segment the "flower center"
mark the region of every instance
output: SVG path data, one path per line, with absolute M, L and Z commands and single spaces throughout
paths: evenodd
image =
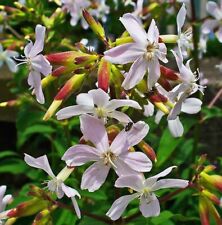
M 97 107 L 96 109 L 96 113 L 98 117 L 98 118 L 102 118 L 106 117 L 106 110 L 105 109 L 101 107 Z
M 108 165 L 111 166 L 115 167 L 116 169 L 116 166 L 113 161 L 118 157 L 110 150 L 106 151 L 108 152 L 103 153 L 102 157 L 103 161 L 104 164 L 108 166 Z
M 146 48 L 145 58 L 147 61 L 151 61 L 155 56 L 156 49 L 157 51 L 159 48 L 158 44 L 154 43 L 151 43 L 149 42 Z
M 56 178 L 55 178 L 53 179 L 49 181 L 48 180 L 47 186 L 48 190 L 52 192 L 58 192 L 59 185 L 60 187 L 61 185 L 63 182 L 63 181 Z

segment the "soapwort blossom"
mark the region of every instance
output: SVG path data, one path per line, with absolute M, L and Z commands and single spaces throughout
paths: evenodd
M 157 180 L 160 178 L 165 176 L 169 174 L 175 166 L 173 166 L 166 169 L 160 173 L 152 177 L 145 179 L 143 175 L 132 175 L 120 177 L 116 180 L 115 185 L 116 187 L 121 188 L 127 187 L 137 192 L 130 195 L 126 195 L 119 198 L 114 202 L 109 210 L 106 215 L 110 217 L 113 220 L 117 220 L 122 214 L 130 202 L 135 199 L 140 199 L 140 205 L 139 207 L 141 212 L 144 217 L 152 217 L 160 215 L 160 206 L 159 201 L 155 195 L 155 191 L 166 188 L 184 188 L 188 186 L 188 181 L 180 179 L 163 179 Z
M 21 61 L 21 63 L 17 65 L 26 64 L 27 64 L 30 72 L 28 78 L 28 83 L 36 96 L 37 101 L 43 105 L 45 101 L 44 96 L 42 89 L 41 82 L 41 74 L 45 76 L 49 75 L 52 71 L 52 67 L 46 58 L 41 54 L 39 54 L 43 51 L 45 34 L 46 28 L 43 26 L 38 24 L 35 29 L 35 31 L 36 39 L 34 45 L 32 41 L 31 41 L 25 46 L 24 51 L 25 58 L 23 59 L 18 59 L 16 60 Z
M 139 122 L 135 123 L 129 131 L 122 130 L 115 138 L 110 146 L 109 142 L 107 132 L 102 121 L 94 117 L 87 115 L 83 115 L 80 117 L 81 129 L 82 133 L 85 140 L 91 142 L 95 147 L 83 144 L 79 144 L 72 147 L 68 149 L 62 158 L 62 160 L 65 160 L 68 166 L 80 166 L 88 162 L 92 161 L 94 162 L 84 173 L 82 177 L 81 186 L 82 189 L 87 189 L 91 192 L 98 190 L 102 185 L 105 181 L 108 175 L 110 169 L 113 168 L 119 177 L 120 176 L 130 174 L 136 174 L 140 172 L 147 172 L 151 170 L 152 164 L 151 160 L 142 152 L 130 152 L 129 148 L 137 144 L 147 135 L 149 128 L 147 124 L 143 122 Z
M 111 49 L 105 52 L 105 59 L 111 63 L 122 64 L 133 63 L 129 71 L 126 75 L 122 85 L 126 90 L 130 89 L 137 85 L 143 78 L 147 71 L 148 73 L 148 78 L 147 80 L 149 89 L 153 89 L 152 88 L 160 77 L 160 68 L 159 59 L 165 63 L 169 61 L 166 59 L 167 49 L 164 43 L 159 43 L 159 32 L 154 19 L 151 23 L 147 33 L 144 29 L 139 19 L 132 14 L 128 13 L 123 15 L 120 20 L 134 41 L 133 43 L 129 43 L 118 46 Z
M 35 158 L 27 154 L 25 154 L 25 158 L 24 159 L 27 164 L 32 167 L 44 170 L 49 176 L 50 176 L 51 180 L 47 181 L 47 186 L 48 190 L 55 193 L 60 200 L 65 194 L 68 198 L 71 198 L 75 211 L 79 219 L 81 216 L 80 209 L 79 209 L 75 196 L 81 197 L 77 190 L 74 189 L 64 184 L 64 182 L 69 176 L 72 172 L 74 168 L 69 168 L 65 167 L 56 177 L 52 171 L 46 155 L 40 156 L 42 157 Z
M 108 117 L 113 118 L 123 123 L 127 123 L 131 122 L 131 120 L 125 113 L 115 110 L 118 108 L 126 106 L 131 107 L 138 109 L 141 109 L 140 105 L 135 101 L 131 100 L 123 99 L 114 99 L 110 100 L 110 96 L 104 91 L 101 89 L 93 89 L 95 90 L 91 90 L 87 93 L 82 93 L 78 95 L 76 99 L 77 105 L 67 107 L 58 111 L 56 115 L 58 120 L 69 118 L 73 116 L 84 114 L 90 114 L 106 122 Z

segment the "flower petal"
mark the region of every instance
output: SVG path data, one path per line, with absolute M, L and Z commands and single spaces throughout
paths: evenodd
M 209 14 L 218 20 L 221 20 L 222 18 L 222 14 L 221 10 L 216 2 L 210 1 L 208 1 L 206 5 L 206 8 Z
M 222 27 L 221 25 L 216 33 L 216 35 L 219 41 L 222 42 Z
M 106 214 L 108 216 L 113 220 L 116 220 L 120 218 L 120 217 L 123 213 L 126 208 L 131 201 L 138 197 L 138 194 L 137 193 L 130 195 L 126 195 L 119 198 L 114 202 L 109 210 Z
M 185 22 L 186 16 L 186 8 L 184 3 L 183 3 L 177 15 L 177 29 L 179 36 L 181 33 L 181 29 Z
M 35 57 L 31 59 L 31 64 L 34 70 L 37 71 L 46 76 L 50 74 L 52 71 L 52 67 L 47 59 L 42 55 L 39 55 L 35 56 Z
M 149 27 L 147 35 L 148 37 L 149 42 L 154 43 L 154 42 L 158 43 L 159 39 L 159 32 L 154 19 L 153 18 Z
M 140 57 L 133 63 L 122 84 L 122 87 L 127 90 L 132 88 L 138 84 L 143 78 L 145 74 L 147 69 L 148 69 L 148 65 L 146 60 L 142 57 Z
M 168 126 L 171 133 L 174 137 L 181 137 L 183 135 L 184 129 L 182 124 L 179 118 L 180 117 L 176 117 L 176 119 L 174 120 L 168 120 Z
M 151 161 L 144 153 L 140 152 L 127 152 L 129 153 L 122 154 L 118 157 L 123 160 L 123 162 L 127 164 L 129 167 L 138 172 L 149 172 L 152 168 L 152 163 Z
M 122 112 L 118 111 L 115 110 L 115 111 L 108 113 L 108 117 L 114 118 L 115 119 L 122 123 L 127 124 L 130 122 L 132 122 L 132 121 L 128 115 Z
M 102 121 L 94 117 L 87 115 L 82 115 L 80 118 L 81 130 L 86 140 L 90 140 L 96 147 L 98 149 L 102 152 L 108 150 L 109 146 L 108 138 L 106 130 L 104 125 Z
M 181 111 L 189 114 L 194 114 L 198 113 L 201 109 L 202 101 L 197 98 L 189 98 L 187 99 L 183 102 Z
M 122 23 L 130 35 L 134 40 L 135 42 L 140 43 L 145 46 L 147 42 L 147 35 L 144 29 L 142 24 L 133 14 L 127 13 L 128 14 L 124 14 L 123 17 L 120 18 L 121 23 Z
M 143 112 L 144 116 L 148 117 L 153 116 L 154 112 L 154 105 L 150 102 L 148 100 L 148 104 L 146 105 L 144 105 L 144 114 Z
M 148 217 L 154 217 L 159 215 L 160 213 L 160 207 L 159 202 L 155 195 L 155 194 L 152 193 L 149 197 L 150 198 L 146 198 L 143 196 L 141 197 L 140 202 L 140 210 L 143 216 L 147 218 Z
M 81 198 L 81 197 L 78 191 L 73 188 L 72 188 L 68 186 L 63 183 L 61 185 L 63 191 L 68 198 L 71 198 L 77 196 L 80 198 Z
M 107 105 L 109 101 L 110 97 L 106 92 L 99 88 L 99 89 L 90 90 L 88 93 L 92 98 L 95 105 L 99 106 L 97 107 L 102 107 Z
M 153 187 L 152 186 L 152 191 L 156 191 L 157 190 L 167 188 L 184 188 L 188 186 L 189 182 L 188 180 L 176 179 L 163 179 L 158 181 L 157 181 Z
M 94 107 L 94 104 L 93 99 L 91 95 L 87 93 L 82 93 L 78 95 L 77 95 L 76 99 L 76 103 L 79 105 L 90 106 L 90 107 Z
M 92 113 L 94 112 L 94 110 L 91 106 L 81 105 L 76 105 L 74 106 L 69 106 L 64 108 L 60 110 L 56 113 L 57 119 L 60 120 L 66 119 L 71 117 L 83 114 Z
M 148 84 L 147 84 L 150 91 L 154 85 L 155 85 L 158 80 L 160 76 L 160 66 L 159 62 L 157 58 L 155 58 L 149 62 L 148 67 L 149 71 L 148 74 L 148 78 L 147 80 Z
M 44 170 L 50 177 L 54 178 L 55 176 L 52 171 L 48 161 L 48 159 L 46 155 L 40 156 L 42 157 L 35 158 L 27 154 L 25 154 L 24 160 L 29 166 L 40 169 Z
M 208 34 L 212 31 L 218 26 L 219 26 L 219 22 L 217 20 L 213 19 L 208 19 L 203 23 L 202 28 L 203 35 L 204 34 Z
M 73 206 L 75 210 L 76 214 L 79 219 L 81 218 L 81 212 L 79 208 L 78 204 L 75 198 L 76 197 L 72 197 L 71 199 L 73 204 Z
M 8 67 L 10 71 L 14 73 L 17 72 L 18 68 L 17 65 L 14 60 L 10 58 L 6 58 L 6 62 Z
M 66 164 L 69 166 L 80 166 L 90 161 L 97 161 L 99 160 L 99 156 L 100 154 L 96 148 L 87 145 L 83 145 L 79 144 L 69 148 L 65 153 L 62 158 L 62 160 L 66 161 Z
M 84 173 L 82 177 L 81 185 L 81 189 L 88 189 L 89 192 L 93 192 L 99 189 L 105 181 L 109 172 L 110 168 L 109 166 L 106 166 L 100 162 L 95 162 L 97 163 L 92 164 Z
M 143 186 L 143 182 L 144 180 L 143 175 L 137 174 L 139 175 L 132 175 L 122 176 L 117 179 L 115 183 L 115 187 L 122 188 L 126 187 L 134 190 L 137 192 L 140 192 L 142 190 Z
M 114 163 L 116 167 L 114 169 L 116 173 L 119 177 L 123 176 L 134 175 L 138 175 L 138 172 L 137 172 L 130 167 L 120 159 L 117 158 L 114 162 Z
M 142 47 L 135 43 L 127 43 L 113 48 L 109 50 L 104 52 L 105 57 L 105 61 L 106 60 L 112 63 L 121 64 L 126 64 L 132 62 L 133 62 L 142 55 L 144 54 L 144 51 Z
M 108 111 L 112 111 L 120 107 L 122 107 L 126 106 L 131 107 L 137 109 L 142 109 L 140 105 L 135 101 L 134 100 L 116 99 L 112 99 L 108 104 L 106 107 L 106 108 Z

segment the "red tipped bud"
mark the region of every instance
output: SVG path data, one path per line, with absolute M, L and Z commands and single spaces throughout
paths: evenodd
M 200 176 L 203 182 L 212 186 L 220 191 L 222 191 L 222 176 L 218 175 L 208 175 L 207 173 L 203 172 L 202 173 L 201 171 Z
M 156 162 L 157 160 L 155 152 L 151 146 L 144 141 L 141 141 L 138 145 L 141 150 L 153 161 Z
M 161 65 L 160 67 L 161 75 L 165 77 L 166 79 L 174 81 L 179 80 L 179 77 L 177 72 L 171 69 Z
M 119 127 L 115 126 L 116 125 L 112 125 L 108 127 L 107 129 L 108 137 L 111 145 L 112 142 L 118 134 L 120 131 Z
M 200 197 L 199 202 L 199 209 L 201 224 L 204 225 L 210 225 L 209 213 L 208 208 L 207 199 L 203 197 Z
M 215 195 L 207 190 L 204 190 L 200 193 L 203 193 L 201 194 L 207 197 L 207 198 L 219 206 L 220 206 L 220 199 Z
M 99 65 L 98 72 L 98 87 L 102 89 L 106 92 L 108 91 L 111 72 L 110 63 L 104 60 L 104 58 L 102 58 Z

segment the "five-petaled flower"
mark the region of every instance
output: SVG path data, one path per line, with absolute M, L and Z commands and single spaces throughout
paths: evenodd
M 72 147 L 67 150 L 62 159 L 65 160 L 68 166 L 80 166 L 90 161 L 95 161 L 84 173 L 82 177 L 81 188 L 83 189 L 87 189 L 92 192 L 100 188 L 105 181 L 108 175 L 110 168 L 113 168 L 118 175 L 120 176 L 128 174 L 134 174 L 140 172 L 146 172 L 151 171 L 152 163 L 148 157 L 144 153 L 140 152 L 130 152 L 129 148 L 139 143 L 147 134 L 149 129 L 148 125 L 143 122 L 139 122 L 133 125 L 131 129 L 127 133 L 124 129 L 118 134 L 110 145 L 109 142 L 107 132 L 104 125 L 102 121 L 98 119 L 88 115 L 82 115 L 80 118 L 81 126 L 81 130 L 83 134 L 84 139 L 93 143 L 95 147 L 83 144 L 79 144 Z
M 188 181 L 180 179 L 165 179 L 157 180 L 161 177 L 163 177 L 169 174 L 175 166 L 173 166 L 166 169 L 162 172 L 154 176 L 145 179 L 143 175 L 131 175 L 119 177 L 116 181 L 115 184 L 116 187 L 121 188 L 127 187 L 137 192 L 130 195 L 126 195 L 119 198 L 115 201 L 109 210 L 106 215 L 110 217 L 113 220 L 117 220 L 122 214 L 126 208 L 129 203 L 130 202 L 138 197 L 140 200 L 140 205 L 139 207 L 141 212 L 144 217 L 148 217 L 157 216 L 160 214 L 160 207 L 159 202 L 155 194 L 155 191 L 166 188 L 184 188 L 188 186 Z
M 143 78 L 147 71 L 148 73 L 148 80 L 147 78 L 148 88 L 151 90 L 160 77 L 160 68 L 159 59 L 165 63 L 169 61 L 166 59 L 167 49 L 164 43 L 159 43 L 159 32 L 154 19 L 151 23 L 147 33 L 142 26 L 141 21 L 132 14 L 128 13 L 123 15 L 120 20 L 135 42 L 129 43 L 118 46 L 111 49 L 105 52 L 105 59 L 113 63 L 122 64 L 133 63 L 129 71 L 126 75 L 122 85 L 126 90 L 130 89 L 137 85 Z

